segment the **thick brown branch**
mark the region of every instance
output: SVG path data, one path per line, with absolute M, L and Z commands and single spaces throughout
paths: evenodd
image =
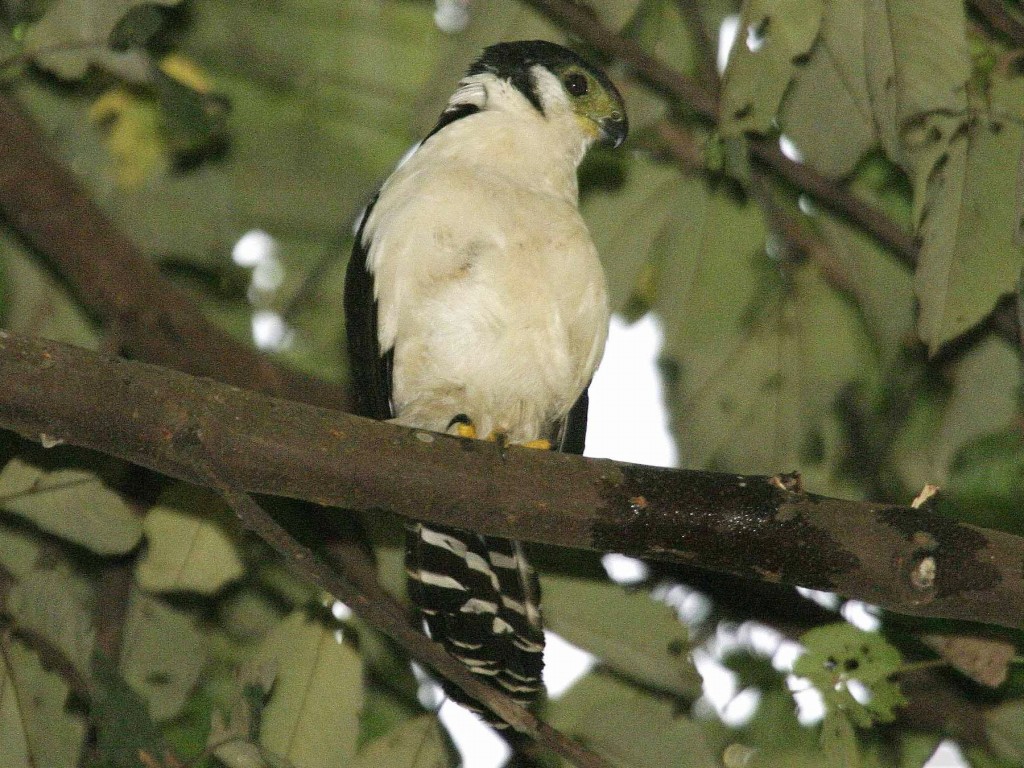
M 160 275 L 157 270 L 114 225 L 84 191 L 72 172 L 54 159 L 35 126 L 8 96 L 0 91 L 0 213 L 31 244 L 66 281 L 85 309 L 100 321 L 126 355 L 201 375 L 211 375 L 233 384 L 323 406 L 346 407 L 348 400 L 345 390 L 287 368 L 230 338 L 198 314 L 193 301 Z
M 64 345 L 7 334 L 0 337 L 0 426 L 37 439 L 43 434 L 107 453 L 193 483 L 209 483 L 194 469 L 209 460 L 230 487 L 361 510 L 382 508 L 421 519 L 496 535 L 561 546 L 621 552 L 728 572 L 750 578 L 830 590 L 907 614 L 972 620 L 1010 627 L 1024 626 L 1024 539 L 902 506 L 836 500 L 802 492 L 786 479 L 654 468 L 466 440 L 404 428 L 268 397 L 153 366 L 106 357 Z

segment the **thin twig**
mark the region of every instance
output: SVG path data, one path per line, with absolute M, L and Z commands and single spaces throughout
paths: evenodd
M 391 638 L 416 660 L 430 667 L 447 680 L 457 685 L 470 696 L 484 705 L 521 733 L 529 736 L 581 768 L 607 768 L 607 763 L 596 754 L 544 723 L 506 696 L 474 676 L 463 663 L 448 654 L 442 647 L 411 627 L 405 619 L 393 598 L 378 586 L 368 590 L 366 583 L 357 587 L 345 573 L 334 571 L 312 551 L 302 545 L 283 528 L 248 494 L 232 487 L 211 464 L 196 469 L 207 476 L 207 483 L 222 495 L 246 527 L 274 548 L 298 575 L 344 602 L 367 623 Z
M 969 0 L 969 4 L 981 15 L 992 29 L 1003 35 L 1018 47 L 1024 48 L 1024 23 L 1009 11 L 1002 0 Z
M 908 266 L 915 265 L 919 246 L 915 237 L 897 224 L 880 210 L 840 187 L 836 182 L 816 172 L 808 165 L 794 161 L 784 155 L 776 142 L 765 140 L 751 141 L 751 155 L 755 161 L 772 170 L 781 177 L 825 206 L 857 224 L 865 231 L 887 247 Z
M 699 116 L 713 122 L 717 121 L 718 104 L 716 100 L 694 79 L 675 70 L 644 50 L 640 45 L 609 30 L 590 11 L 570 0 L 525 0 L 528 4 L 534 6 L 595 48 L 607 55 L 622 60 L 641 79 L 658 89 L 677 96 Z
M 719 94 L 719 77 L 717 63 L 717 53 L 715 45 L 715 39 L 710 35 L 701 13 L 700 6 L 696 0 L 676 0 L 676 5 L 681 15 L 689 28 L 694 39 L 697 50 L 697 65 L 701 82 L 710 95 L 717 101 Z
M 619 58 L 642 80 L 672 95 L 703 119 L 717 124 L 719 108 L 716 98 L 692 78 L 679 72 L 635 43 L 605 28 L 596 17 L 571 0 L 525 0 L 595 48 L 610 56 Z M 805 164 L 795 163 L 781 152 L 776 141 L 765 138 L 751 138 L 750 151 L 754 160 L 764 165 L 801 190 L 812 196 L 823 206 L 851 220 L 908 263 L 915 262 L 918 248 L 915 238 L 900 227 L 881 211 L 866 203 L 836 181 L 825 176 Z

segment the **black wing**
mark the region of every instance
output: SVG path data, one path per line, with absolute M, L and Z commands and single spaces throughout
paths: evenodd
M 588 410 L 589 404 L 588 387 L 584 389 L 566 417 L 560 429 L 556 445 L 558 451 L 571 454 L 582 455 L 584 451 L 588 419 Z
M 366 208 L 359 226 L 346 274 L 344 305 L 350 369 L 359 415 L 381 420 L 394 417 L 391 401 L 393 349 L 381 352 L 378 339 L 378 308 L 374 293 L 373 277 L 367 266 L 368 246 L 363 243 L 364 228 L 377 199 L 376 195 Z
M 367 267 L 368 245 L 363 242 L 365 225 L 379 196 L 379 191 L 367 206 L 359 226 L 346 274 L 344 305 L 351 376 L 359 415 L 381 420 L 393 418 L 394 414 L 391 398 L 392 386 L 393 349 L 381 351 L 378 338 L 378 308 L 374 293 L 373 276 Z M 448 125 L 479 111 L 479 107 L 467 103 L 448 107 L 441 115 L 437 123 L 424 139 L 426 141 Z

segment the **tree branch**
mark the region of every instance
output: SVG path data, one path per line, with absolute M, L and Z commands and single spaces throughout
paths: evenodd
M 394 599 L 375 581 L 372 585 L 356 584 L 330 567 L 312 551 L 302 545 L 283 528 L 248 494 L 234 488 L 213 468 L 214 456 L 211 452 L 210 463 L 196 465 L 196 472 L 207 478 L 205 484 L 221 494 L 246 526 L 274 548 L 299 575 L 344 602 L 369 624 L 390 637 L 419 662 L 427 665 L 498 715 L 503 721 L 582 768 L 607 768 L 607 763 L 596 754 L 551 727 L 470 672 L 466 665 L 447 653 L 441 645 L 432 641 L 411 626 L 401 612 L 395 610 Z
M 639 79 L 676 98 L 704 120 L 717 124 L 719 117 L 717 98 L 691 77 L 677 71 L 660 59 L 648 53 L 638 44 L 604 27 L 596 16 L 572 0 L 524 0 L 606 55 L 617 58 L 626 63 Z M 866 203 L 835 180 L 827 177 L 805 164 L 795 162 L 783 155 L 774 139 L 753 137 L 749 139 L 752 158 L 812 197 L 824 206 L 854 222 L 905 261 L 912 264 L 916 261 L 918 246 L 915 238 L 896 224 L 882 212 Z
M 116 227 L 84 191 L 74 174 L 53 158 L 38 129 L 7 94 L 0 92 L 0 210 L 10 224 L 65 280 L 86 311 L 98 319 L 126 355 L 201 375 L 212 375 L 233 384 L 327 407 L 347 408 L 349 396 L 344 389 L 290 369 L 227 336 L 197 313 L 194 300 L 161 276 L 158 271 Z
M 622 552 L 636 556 L 687 564 L 761 580 L 834 591 L 905 614 L 978 621 L 1006 627 L 1024 627 L 1024 539 L 904 506 L 836 500 L 803 492 L 794 476 L 761 477 L 656 468 L 467 440 L 403 428 L 261 395 L 149 365 L 101 356 L 81 349 L 5 333 L 0 336 L 0 426 L 38 440 L 42 434 L 106 453 L 195 484 L 210 484 L 195 468 L 211 462 L 232 488 L 360 510 L 383 509 L 425 521 L 558 546 Z
M 969 4 L 981 15 L 992 29 L 1002 34 L 1017 47 L 1024 47 L 1024 25 L 1019 18 L 1011 13 L 1006 7 L 1003 0 L 970 0 Z

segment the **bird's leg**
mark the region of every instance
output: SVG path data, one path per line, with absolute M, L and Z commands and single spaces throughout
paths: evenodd
M 467 414 L 461 413 L 453 417 L 448 424 L 447 430 L 460 437 L 474 439 L 479 437 L 474 423 Z M 490 432 L 483 440 L 498 443 L 503 450 L 510 445 L 507 432 L 501 429 Z M 542 450 L 551 450 L 553 446 L 552 441 L 543 438 L 528 441 L 520 445 L 524 447 Z
M 451 431 L 454 426 L 454 434 L 460 437 L 474 439 L 478 438 L 476 428 L 472 421 L 467 414 L 461 413 L 453 417 L 448 424 L 447 430 Z

